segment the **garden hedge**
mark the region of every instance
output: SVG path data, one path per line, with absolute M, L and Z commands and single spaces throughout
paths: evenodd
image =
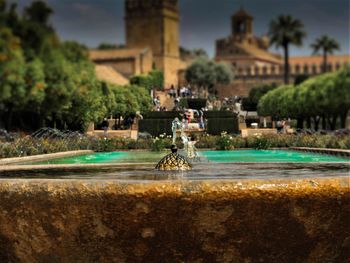
M 172 133 L 171 127 L 172 125 L 173 118 L 169 119 L 144 119 L 139 121 L 139 132 L 147 132 L 151 134 L 153 136 L 159 136 L 160 134 L 164 134 L 171 135 Z
M 188 108 L 193 109 L 200 110 L 201 108 L 205 108 L 206 106 L 207 100 L 205 99 L 186 99 L 187 101 Z
M 148 132 L 153 136 L 157 136 L 164 133 L 168 135 L 172 135 L 171 126 L 172 122 L 176 116 L 181 120 L 180 112 L 176 111 L 162 112 L 156 111 L 151 112 L 147 112 L 143 114 L 144 119 L 139 121 L 139 132 Z M 204 111 L 204 117 L 207 121 L 207 133 L 213 135 L 220 135 L 224 131 L 231 133 L 239 133 L 237 115 L 229 111 Z
M 207 120 L 207 127 L 206 132 L 211 135 L 219 135 L 223 132 L 231 133 L 235 133 L 235 134 L 239 133 L 238 126 L 238 121 L 236 117 L 234 118 L 211 118 Z

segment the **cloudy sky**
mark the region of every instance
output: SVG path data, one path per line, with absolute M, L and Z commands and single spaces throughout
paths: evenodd
M 291 55 L 310 55 L 311 51 L 309 45 L 313 40 L 321 35 L 325 34 L 334 38 L 341 44 L 342 49 L 339 53 L 350 53 L 349 41 L 350 37 L 350 0 L 180 0 L 180 33 L 181 45 L 188 48 L 204 48 L 210 56 L 214 56 L 214 44 L 216 39 L 224 37 L 230 34 L 230 16 L 239 9 L 241 3 L 254 18 L 254 33 L 259 36 L 267 34 L 269 21 L 281 14 L 289 14 L 303 21 L 307 35 L 302 48 L 292 48 Z M 90 47 L 95 47 L 102 42 L 124 44 L 124 0 L 45 0 L 55 10 L 51 22 L 63 40 L 75 40 L 83 43 Z M 20 11 L 33 0 L 7 0 L 11 2 L 17 2 Z

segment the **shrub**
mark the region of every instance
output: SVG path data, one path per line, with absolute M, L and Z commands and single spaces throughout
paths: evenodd
M 221 150 L 230 150 L 234 149 L 233 141 L 233 137 L 225 132 L 222 132 L 220 137 L 217 138 L 216 143 L 216 149 Z
M 172 142 L 171 136 L 162 134 L 158 137 L 150 139 L 143 139 L 135 140 L 128 138 L 94 138 L 82 136 L 78 137 L 65 139 L 57 138 L 33 138 L 29 136 L 14 139 L 14 141 L 0 143 L 0 158 L 19 157 L 33 155 L 75 150 L 80 150 L 89 149 L 98 152 L 106 152 L 119 150 L 136 149 L 142 149 L 156 151 L 161 151 L 171 146 Z M 328 148 L 350 149 L 350 136 L 342 134 L 338 135 L 326 134 L 328 135 L 315 134 L 287 135 L 283 134 L 271 135 L 259 135 L 246 138 L 239 136 L 232 136 L 225 132 L 218 136 L 213 136 L 206 134 L 200 137 L 196 144 L 196 148 L 214 148 L 220 150 L 230 150 L 236 148 L 246 148 L 265 149 L 273 147 L 288 147 L 292 146 L 301 147 Z M 183 144 L 181 138 L 177 138 L 176 144 L 179 148 L 183 148 Z
M 236 137 L 232 137 L 232 144 L 234 147 L 235 148 L 245 148 L 246 146 L 246 139 L 241 137 L 242 136 L 234 136 Z
M 269 137 L 263 135 L 257 134 L 256 136 L 252 136 L 247 138 L 247 146 L 248 148 L 261 149 L 266 149 L 270 148 L 271 142 L 271 141 L 269 138 Z
M 197 142 L 196 144 L 196 148 L 216 148 L 216 142 L 218 138 L 218 136 L 211 136 L 208 134 L 204 134 L 206 135 L 201 136 Z
M 350 137 L 348 136 L 342 136 L 339 138 L 338 139 L 339 148 L 344 149 L 350 149 Z
M 172 140 L 168 137 L 166 137 L 166 134 L 162 134 L 158 137 L 153 138 L 151 146 L 151 150 L 154 151 L 161 151 L 166 149 L 164 148 L 170 148 L 171 144 L 172 144 Z

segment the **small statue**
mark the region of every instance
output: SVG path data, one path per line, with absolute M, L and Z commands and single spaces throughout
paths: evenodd
M 172 145 L 171 146 L 171 153 L 162 158 L 158 163 L 155 168 L 155 169 L 162 170 L 170 171 L 171 170 L 191 170 L 192 166 L 187 159 L 183 156 L 177 153 L 177 148 L 175 144 L 174 144 Z

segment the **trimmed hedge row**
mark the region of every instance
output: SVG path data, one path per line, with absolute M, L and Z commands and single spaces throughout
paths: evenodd
M 213 135 L 219 135 L 223 132 L 232 133 L 239 133 L 238 126 L 238 122 L 237 118 L 212 118 L 207 120 L 207 128 L 206 130 L 208 134 Z
M 188 108 L 193 109 L 200 110 L 201 108 L 205 108 L 206 106 L 206 104 L 207 100 L 205 99 L 186 99 L 187 101 Z
M 164 134 L 171 135 L 172 133 L 171 128 L 172 122 L 177 116 L 180 120 L 180 112 L 176 111 L 164 112 L 155 111 L 151 112 L 144 113 L 144 119 L 139 121 L 139 132 L 147 132 L 154 136 L 159 136 L 160 134 Z M 206 130 L 208 134 L 215 135 L 220 135 L 224 131 L 231 133 L 239 133 L 237 115 L 229 111 L 204 111 L 204 117 L 207 121 L 207 126 Z
M 139 121 L 139 132 L 147 132 L 151 134 L 153 136 L 159 136 L 160 134 L 164 134 L 171 135 L 172 133 L 171 127 L 172 125 L 173 118 L 171 119 L 144 119 Z

